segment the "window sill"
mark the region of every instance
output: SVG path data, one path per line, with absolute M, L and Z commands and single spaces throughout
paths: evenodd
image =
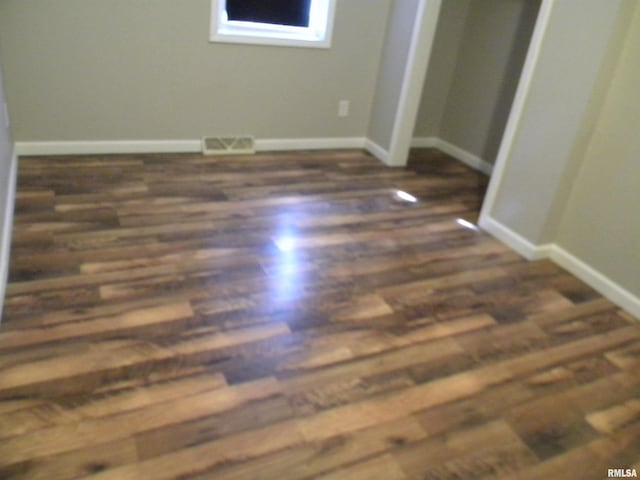
M 249 32 L 245 30 L 241 32 L 236 32 L 232 30 L 223 30 L 211 33 L 210 42 L 262 45 L 281 46 L 315 48 L 322 48 L 327 49 L 332 45 L 329 39 L 319 39 L 311 35 L 293 34 L 289 34 L 281 32 L 274 33 L 261 31 L 257 32 Z

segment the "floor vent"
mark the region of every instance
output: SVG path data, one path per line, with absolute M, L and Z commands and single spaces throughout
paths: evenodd
M 251 136 L 236 136 L 234 137 L 204 137 L 202 140 L 202 152 L 206 155 L 223 155 L 246 154 L 255 154 L 255 147 L 254 138 Z

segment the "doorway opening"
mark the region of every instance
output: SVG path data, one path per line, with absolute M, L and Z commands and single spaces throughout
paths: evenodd
M 431 161 L 444 157 L 452 157 L 489 176 L 496 161 L 540 9 L 542 0 L 448 0 L 442 2 L 413 132 L 412 149 L 409 158 L 409 166 L 427 172 Z M 476 190 L 479 204 L 483 201 L 488 181 L 483 178 L 478 183 Z

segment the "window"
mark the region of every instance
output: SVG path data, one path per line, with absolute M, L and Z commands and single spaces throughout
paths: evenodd
M 211 41 L 221 42 L 328 48 L 330 46 L 333 20 L 336 0 L 212 0 L 211 15 Z

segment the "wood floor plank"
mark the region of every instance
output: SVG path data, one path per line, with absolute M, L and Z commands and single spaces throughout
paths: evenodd
M 607 348 L 612 344 L 619 344 L 629 341 L 629 334 L 640 335 L 637 329 L 631 327 L 617 330 L 604 336 L 592 337 L 568 346 L 556 347 L 471 370 L 415 387 L 386 398 L 356 403 L 324 412 L 306 420 L 302 427 L 303 434 L 310 439 L 347 432 L 354 429 L 366 427 L 377 421 L 387 421 L 422 410 L 475 395 L 493 385 L 498 385 L 516 376 L 534 371 L 542 367 L 551 365 Z
M 640 419 L 640 399 L 632 399 L 620 404 L 587 414 L 586 421 L 594 428 L 600 432 L 609 434 L 612 433 L 621 427 L 639 421 Z
M 234 456 L 221 463 L 214 454 L 210 458 L 206 471 L 186 475 L 186 471 L 197 472 L 198 468 L 191 468 L 188 464 L 177 467 L 175 460 L 179 455 L 171 454 L 157 458 L 156 462 L 171 463 L 173 472 L 177 476 L 177 468 L 185 477 L 197 479 L 216 478 L 222 479 L 285 478 L 295 479 L 314 478 L 326 472 L 332 475 L 344 473 L 340 469 L 343 464 L 352 464 L 377 454 L 383 454 L 404 444 L 424 438 L 424 433 L 413 419 L 408 418 L 355 432 L 351 435 L 334 437 L 325 441 L 304 445 L 298 433 L 288 435 L 284 438 L 286 445 L 276 441 L 268 450 L 244 445 L 234 455 L 229 448 L 226 453 Z M 222 441 L 191 448 L 189 453 L 214 452 L 217 447 L 222 445 Z M 153 459 L 142 463 L 148 468 L 147 473 L 154 472 Z M 258 439 L 262 432 L 270 431 L 277 427 L 269 427 L 258 431 Z M 284 422 L 283 427 L 293 426 L 292 422 Z M 242 438 L 244 434 L 229 437 L 231 439 Z M 207 465 L 202 461 L 196 461 L 200 465 Z M 104 478 L 120 478 L 114 475 Z
M 73 413 L 82 418 L 90 418 L 105 417 L 126 411 L 135 410 L 149 406 L 155 403 L 160 403 L 181 398 L 187 392 L 191 394 L 214 390 L 227 386 L 224 376 L 220 374 L 210 374 L 202 376 L 190 377 L 134 389 L 115 395 L 110 395 L 92 401 L 72 409 Z
M 146 308 L 136 309 L 121 314 L 79 322 L 67 323 L 50 327 L 16 330 L 7 332 L 0 337 L 0 348 L 5 349 L 15 348 L 57 341 L 91 337 L 106 338 L 115 334 L 119 336 L 136 330 L 149 328 L 155 325 L 170 323 L 191 319 L 194 313 L 188 301 Z
M 16 463 L 32 457 L 45 456 L 69 451 L 90 445 L 128 438 L 132 435 L 166 425 L 203 417 L 227 410 L 253 399 L 270 397 L 279 393 L 279 387 L 273 379 L 267 379 L 236 387 L 217 388 L 210 391 L 180 399 L 153 405 L 143 410 L 120 413 L 110 416 L 87 420 L 78 424 L 72 424 L 44 429 L 22 436 L 12 438 L 0 444 L 0 466 Z
M 474 478 L 496 478 L 505 473 L 518 470 L 537 463 L 537 459 L 516 434 L 504 421 L 497 420 L 466 429 L 458 430 L 448 434 L 414 443 L 400 449 L 392 454 L 408 478 L 441 479 Z
M 96 474 L 103 471 L 134 463 L 138 460 L 136 445 L 134 439 L 123 439 L 112 442 L 95 446 L 82 447 L 69 452 L 30 459 L 4 467 L 0 466 L 0 478 L 6 478 L 14 480 L 68 480 Z
M 317 478 L 324 480 L 356 480 L 364 478 L 375 480 L 403 480 L 407 478 L 402 471 L 400 467 L 391 455 L 379 455 L 373 459 L 350 466 L 342 468 L 333 472 L 323 475 Z
M 17 295 L 21 295 L 43 291 L 62 289 L 68 289 L 83 286 L 101 285 L 106 283 L 127 280 L 150 277 L 175 273 L 175 265 L 165 265 L 155 266 L 138 269 L 128 273 L 116 272 L 97 273 L 88 275 L 76 275 L 59 278 L 42 280 L 36 280 L 24 282 L 17 282 L 10 284 L 7 289 L 7 294 L 11 296 Z
M 615 436 L 598 438 L 581 447 L 570 450 L 560 455 L 553 457 L 530 468 L 526 469 L 500 477 L 500 480 L 540 480 L 552 478 L 567 478 L 573 480 L 597 480 L 608 477 L 608 468 L 623 468 L 630 465 L 637 454 L 637 446 L 640 442 L 640 425 L 636 424 Z

